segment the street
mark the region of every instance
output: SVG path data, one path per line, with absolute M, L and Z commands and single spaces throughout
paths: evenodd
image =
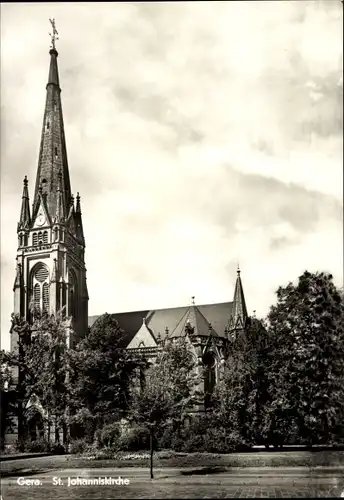
M 133 498 L 259 498 L 276 497 L 280 498 L 321 497 L 339 497 L 344 489 L 343 470 L 323 467 L 313 471 L 300 467 L 291 468 L 235 468 L 224 471 L 213 471 L 207 474 L 200 469 L 156 469 L 154 479 L 150 480 L 148 468 L 123 468 L 119 469 L 109 468 L 46 470 L 36 474 L 20 471 L 21 476 L 2 478 L 2 500 L 16 499 L 53 500 L 96 498 L 108 499 Z M 105 481 L 122 484 L 100 484 Z M 87 485 L 81 485 L 86 479 Z M 94 485 L 94 479 L 100 483 Z

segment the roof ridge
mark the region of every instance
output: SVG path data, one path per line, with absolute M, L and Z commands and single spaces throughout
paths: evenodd
M 116 315 L 121 314 L 135 313 L 146 312 L 147 310 L 147 315 L 146 317 L 155 313 L 155 312 L 167 310 L 182 309 L 192 307 L 189 305 L 183 305 L 185 306 L 168 307 L 144 309 L 136 310 L 134 309 L 116 312 L 110 313 L 108 314 L 112 314 Z M 200 304 L 195 307 L 201 308 L 199 307 L 215 306 L 224 305 L 233 304 L 233 300 L 229 301 L 219 302 Z M 104 313 L 100 313 L 98 314 L 93 314 L 88 317 L 99 316 L 100 316 Z

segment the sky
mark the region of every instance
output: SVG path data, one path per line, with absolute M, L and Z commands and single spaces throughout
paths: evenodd
M 277 288 L 297 279 L 305 270 L 332 272 L 336 286 L 343 286 L 343 6 L 339 0 L 300 1 L 124 3 L 1 3 L 1 328 L 2 348 L 8 349 L 10 316 L 13 306 L 13 287 L 17 241 L 16 228 L 19 219 L 23 178 L 27 174 L 32 204 L 49 64 L 49 18 L 55 18 L 60 40 L 56 41 L 68 156 L 73 193 L 80 192 L 86 245 L 86 260 L 90 315 L 188 305 L 193 295 L 197 304 L 232 301 L 239 262 L 248 311 L 264 318 L 275 301 Z

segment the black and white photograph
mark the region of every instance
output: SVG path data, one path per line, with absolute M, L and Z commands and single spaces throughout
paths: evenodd
M 344 325 L 343 162 L 343 1 L 337 0 L 146 1 L 142 2 L 2 2 L 0 7 L 1 321 L 0 377 L 0 438 L 1 500 L 28 500 L 222 498 L 344 498 Z

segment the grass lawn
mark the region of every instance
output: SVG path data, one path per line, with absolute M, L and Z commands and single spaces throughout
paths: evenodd
M 179 453 L 167 451 L 162 451 L 154 453 L 154 468 L 182 468 L 215 467 L 225 468 L 238 467 L 317 467 L 321 466 L 334 467 L 344 467 L 344 451 L 319 451 L 277 452 L 273 453 L 267 452 L 225 454 L 197 453 Z M 91 456 L 87 457 L 72 455 L 58 455 L 6 461 L 1 463 L 1 476 L 19 475 L 21 471 L 30 471 L 34 473 L 46 470 L 78 469 L 111 468 L 149 468 L 149 452 L 119 452 L 113 458 L 99 459 Z

